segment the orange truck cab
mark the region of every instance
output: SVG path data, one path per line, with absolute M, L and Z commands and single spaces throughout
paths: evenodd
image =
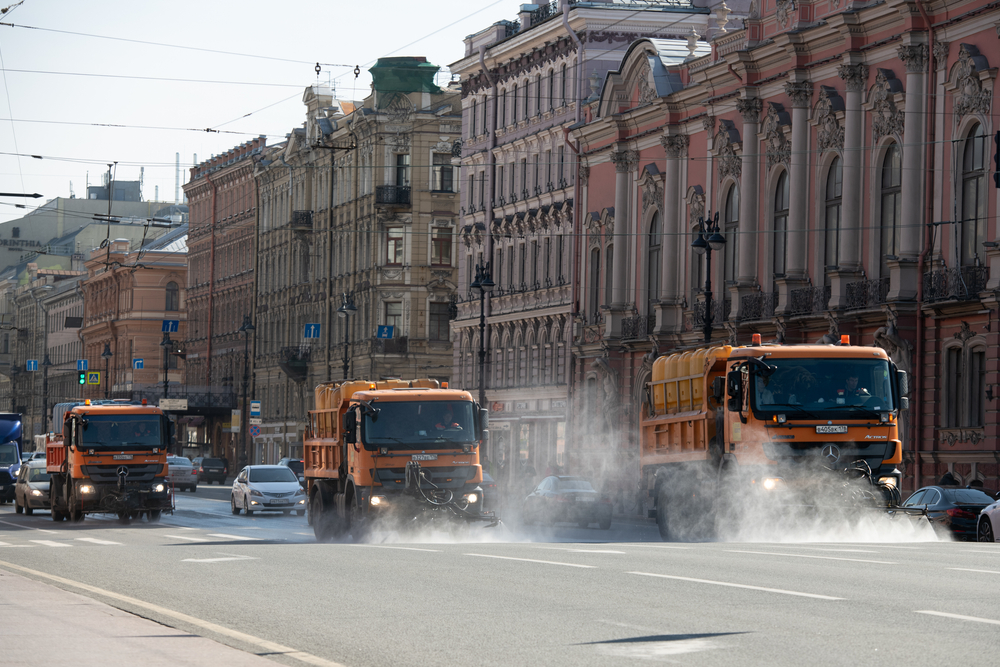
M 54 521 L 81 521 L 89 513 L 114 513 L 123 521 L 146 516 L 150 522 L 159 521 L 162 511 L 173 511 L 169 487 L 166 481 L 168 452 L 172 426 L 159 408 L 122 401 L 88 401 L 57 404 L 54 409 L 54 423 L 62 423 L 62 434 L 53 436 L 46 442 L 46 459 L 50 480 L 51 515 Z
M 436 380 L 351 381 L 318 385 L 315 390 L 316 410 L 310 411 L 304 442 L 303 470 L 309 498 L 308 516 L 318 541 L 349 534 L 358 539 L 373 526 L 391 529 L 428 521 L 486 521 L 496 524 L 495 514 L 483 512 L 482 475 L 479 452 L 488 435 L 488 415 L 467 391 L 442 388 Z

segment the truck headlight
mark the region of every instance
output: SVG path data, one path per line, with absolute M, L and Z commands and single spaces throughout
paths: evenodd
M 766 478 L 762 480 L 762 484 L 763 488 L 769 491 L 776 489 L 783 480 L 780 478 Z
M 470 493 L 465 495 L 465 498 L 467 502 L 471 504 L 475 504 L 478 500 L 478 495 L 475 493 Z
M 79 489 L 81 494 L 92 494 L 96 491 L 93 485 L 82 485 Z
M 158 484 L 154 484 L 153 489 L 154 492 L 158 493 L 162 492 L 166 490 L 166 487 L 164 483 L 156 483 Z
M 371 497 L 369 502 L 371 506 L 376 507 L 381 506 L 386 503 L 386 498 L 383 496 L 376 496 Z
M 896 477 L 892 476 L 883 476 L 878 479 L 878 484 L 881 485 L 893 487 L 896 487 L 897 483 Z

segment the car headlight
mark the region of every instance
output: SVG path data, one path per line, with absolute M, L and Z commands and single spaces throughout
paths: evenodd
M 303 507 L 306 503 L 306 499 L 304 498 L 297 501 L 298 506 L 299 505 L 303 505 Z
M 95 487 L 92 485 L 83 485 L 79 488 L 80 494 L 93 494 L 95 491 Z
M 252 496 L 263 497 L 263 494 L 259 491 L 255 489 L 250 489 L 250 495 Z
M 31 495 L 34 496 L 38 497 L 43 495 L 43 492 L 39 490 L 35 489 L 31 490 Z

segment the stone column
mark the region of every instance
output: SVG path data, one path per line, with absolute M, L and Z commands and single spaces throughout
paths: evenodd
M 808 121 L 812 87 L 811 82 L 805 81 L 785 83 L 785 91 L 789 98 L 792 106 L 792 138 L 789 165 L 789 214 L 786 276 L 788 281 L 806 284 L 807 254 L 809 183 L 810 156 L 808 151 L 809 126 Z
M 927 176 L 923 170 L 925 154 L 926 125 L 925 72 L 928 62 L 928 48 L 924 43 L 898 46 L 897 55 L 906 67 L 903 144 L 902 150 L 901 215 L 902 225 L 900 243 L 899 260 L 890 264 L 892 274 L 889 300 L 909 300 L 915 298 L 917 281 L 921 278 L 917 273 L 917 263 L 923 238 L 926 206 L 924 194 L 924 180 Z
M 629 254 L 630 240 L 633 233 L 630 209 L 632 182 L 632 173 L 638 164 L 638 153 L 632 150 L 623 150 L 612 153 L 611 157 L 616 169 L 613 265 L 611 311 L 606 319 L 606 336 L 616 338 L 621 336 L 621 320 L 627 298 Z
M 737 109 L 743 118 L 742 137 L 742 151 L 740 185 L 739 256 L 739 271 L 737 293 L 739 297 L 736 318 L 742 317 L 742 297 L 756 292 L 758 244 L 758 180 L 759 152 L 758 127 L 762 106 L 761 100 L 757 98 L 737 99 Z
M 841 225 L 839 236 L 838 267 L 831 281 L 831 297 L 829 305 L 830 309 L 839 309 L 847 306 L 847 284 L 860 279 L 861 264 L 860 257 L 860 233 L 863 217 L 862 177 L 863 141 L 862 98 L 867 83 L 869 67 L 862 63 L 846 63 L 838 67 L 838 73 L 846 86 L 844 147 L 842 152 L 843 166 L 842 174 Z
M 680 190 L 680 175 L 689 142 L 688 135 L 671 135 L 660 138 L 666 154 L 666 162 L 664 187 L 661 266 L 661 278 L 660 289 L 661 301 L 657 309 L 658 313 L 656 331 L 661 332 L 675 331 L 682 322 L 682 314 L 680 306 L 683 280 L 680 268 L 685 264 L 680 260 L 684 239 L 688 238 L 683 227 L 679 203 L 684 198 Z

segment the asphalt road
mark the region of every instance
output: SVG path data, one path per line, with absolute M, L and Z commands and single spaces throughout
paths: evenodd
M 381 543 L 316 543 L 304 517 L 274 515 L 232 516 L 226 487 L 200 485 L 198 492 L 178 494 L 176 513 L 157 524 L 120 524 L 112 517 L 88 517 L 82 524 L 53 523 L 46 512 L 16 516 L 11 504 L 0 506 L 0 570 L 76 593 L 173 628 L 287 665 L 588 665 L 668 663 L 686 665 L 912 665 L 993 664 L 1000 649 L 1000 545 L 939 541 L 926 531 L 865 531 L 790 535 L 787 542 L 661 543 L 652 523 L 616 521 L 609 532 L 572 526 L 476 528 L 468 533 L 377 537 Z M 3 615 L 17 619 L 16 604 Z M 68 606 L 58 612 L 63 618 L 76 608 Z

